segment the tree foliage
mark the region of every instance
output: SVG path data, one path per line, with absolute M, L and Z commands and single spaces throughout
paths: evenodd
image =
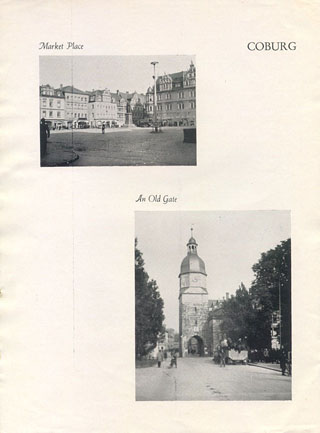
M 144 269 L 144 262 L 141 251 L 137 247 L 137 238 L 135 241 L 135 329 L 136 351 L 136 357 L 143 356 L 152 350 L 156 345 L 158 337 L 163 330 L 163 322 L 164 318 L 163 309 L 163 301 L 160 295 L 156 281 L 152 279 L 150 281 L 148 275 Z
M 269 334 L 271 326 L 271 316 L 273 311 L 281 310 L 281 343 L 286 346 L 288 350 L 291 350 L 291 239 L 282 242 L 274 248 L 261 255 L 261 259 L 252 268 L 255 275 L 255 279 L 251 287 L 251 294 L 255 307 L 260 314 L 261 319 L 265 321 L 265 329 L 263 335 L 264 339 L 269 338 Z
M 263 348 L 270 348 L 271 342 L 271 329 L 272 313 L 281 307 L 281 343 L 285 345 L 288 350 L 291 350 L 291 246 L 290 239 L 282 242 L 273 249 L 266 252 L 262 253 L 260 260 L 252 267 L 255 277 L 253 283 L 248 291 L 242 283 L 234 296 L 223 302 L 222 306 L 224 314 L 224 318 L 220 326 L 222 331 L 226 334 L 234 341 L 240 338 L 247 337 L 248 344 L 252 348 L 258 349 Z

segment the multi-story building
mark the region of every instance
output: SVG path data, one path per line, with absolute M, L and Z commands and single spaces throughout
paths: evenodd
M 55 91 L 61 91 L 64 96 L 65 100 L 65 118 L 67 127 L 77 128 L 82 127 L 88 124 L 88 110 L 89 94 L 88 92 L 84 92 L 72 86 L 64 86 L 60 85 L 60 88 Z
M 90 127 L 101 127 L 103 123 L 106 127 L 112 127 L 118 124 L 118 110 L 117 103 L 115 99 L 110 92 L 107 88 L 103 90 L 95 90 L 91 92 L 89 96 L 88 113 L 88 118 Z
M 118 124 L 120 127 L 126 124 L 127 106 L 127 102 L 126 100 L 119 91 L 118 89 L 116 93 L 111 93 L 114 102 L 116 103 L 117 107 L 117 120 Z
M 157 117 L 157 121 L 164 126 L 196 126 L 196 69 L 192 61 L 188 70 L 170 74 L 165 74 L 157 78 L 156 83 L 156 95 Z M 153 119 L 154 101 L 154 87 L 149 87 L 146 94 L 146 112 L 149 117 Z
M 44 118 L 49 127 L 53 129 L 60 129 L 64 126 L 65 122 L 65 101 L 63 93 L 60 89 L 56 90 L 48 84 L 40 86 L 40 119 Z
M 126 104 L 126 108 L 125 125 L 131 125 L 132 123 L 137 125 L 144 118 L 145 110 L 145 102 L 146 96 L 142 94 L 136 92 L 130 93 L 128 91 L 124 92 L 119 92 L 117 89 L 117 94 L 125 100 Z

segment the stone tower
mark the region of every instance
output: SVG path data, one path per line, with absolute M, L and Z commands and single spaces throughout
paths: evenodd
M 191 237 L 187 244 L 187 256 L 182 260 L 179 277 L 180 282 L 179 299 L 179 348 L 180 356 L 203 356 L 207 345 L 207 341 L 208 305 L 208 293 L 206 287 L 206 273 L 204 261 L 198 256 L 197 249 L 198 244 L 193 236 L 193 229 L 191 229 Z

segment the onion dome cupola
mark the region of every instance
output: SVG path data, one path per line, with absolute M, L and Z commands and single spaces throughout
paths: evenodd
M 200 273 L 206 275 L 205 264 L 203 260 L 198 256 L 197 249 L 198 244 L 193 236 L 193 230 L 191 227 L 191 236 L 187 244 L 188 251 L 186 256 L 183 260 L 181 264 L 179 277 L 184 274 L 193 273 Z

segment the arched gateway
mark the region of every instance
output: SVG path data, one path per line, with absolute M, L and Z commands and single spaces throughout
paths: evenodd
M 180 282 L 179 301 L 179 352 L 182 357 L 191 355 L 204 356 L 208 336 L 206 331 L 208 318 L 208 293 L 206 287 L 206 273 L 204 261 L 198 256 L 197 249 L 198 245 L 193 236 L 193 229 L 191 229 L 191 237 L 187 244 L 187 255 L 183 260 L 181 264 L 179 278 Z

